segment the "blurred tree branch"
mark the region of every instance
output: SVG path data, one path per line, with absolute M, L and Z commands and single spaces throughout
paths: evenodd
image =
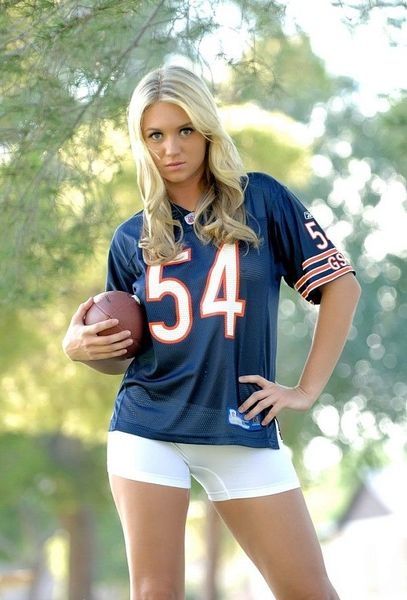
M 393 29 L 399 30 L 406 22 L 405 18 L 406 14 L 404 9 L 407 9 L 407 2 L 404 0 L 368 0 L 364 2 L 356 3 L 344 0 L 331 0 L 331 3 L 334 8 L 340 9 L 344 23 L 351 28 L 367 23 L 371 19 L 374 12 L 380 10 L 385 18 L 386 23 L 390 30 Z M 394 41 L 394 44 L 401 43 Z
M 138 2 L 127 0 L 91 0 L 86 6 L 73 0 L 56 3 L 45 0 L 31 1 L 3 2 L 0 14 L 0 46 L 2 50 L 0 128 L 0 166 L 2 225 L 0 240 L 0 258 L 4 268 L 0 281 L 1 303 L 15 307 L 41 304 L 52 297 L 60 281 L 73 272 L 79 261 L 90 254 L 114 207 L 109 196 L 109 181 L 101 182 L 94 169 L 106 140 L 104 129 L 109 121 L 114 127 L 126 130 L 125 115 L 130 96 L 136 82 L 145 72 L 161 64 L 171 55 L 178 54 L 198 64 L 204 64 L 199 47 L 205 36 L 220 27 L 216 11 L 224 3 L 220 0 L 194 3 L 169 0 Z M 280 18 L 283 10 L 280 2 L 252 1 L 235 2 L 241 11 L 242 20 L 260 33 Z M 121 164 L 113 159 L 112 170 L 118 170 Z M 79 203 L 71 200 L 73 193 L 83 200 Z M 47 285 L 39 286 L 39 281 L 46 281 Z

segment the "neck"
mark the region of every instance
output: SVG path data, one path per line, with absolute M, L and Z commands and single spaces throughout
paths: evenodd
M 174 204 L 192 212 L 194 212 L 195 211 L 198 204 L 198 200 L 194 201 L 190 201 L 190 199 L 187 199 L 187 201 L 184 197 L 181 202 L 172 198 L 170 198 L 170 201 Z
M 199 177 L 193 181 L 187 181 L 174 184 L 170 182 L 166 181 L 166 190 L 170 201 L 190 211 L 195 211 L 196 208 L 200 200 L 207 190 L 207 186 L 204 178 L 201 173 Z

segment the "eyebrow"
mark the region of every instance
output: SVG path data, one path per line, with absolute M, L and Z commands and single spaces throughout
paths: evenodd
M 146 129 L 144 130 L 146 131 L 160 131 L 162 130 L 158 127 L 150 127 Z M 187 126 L 191 126 L 192 124 L 192 122 L 188 122 L 182 125 L 178 126 L 178 129 L 181 129 Z

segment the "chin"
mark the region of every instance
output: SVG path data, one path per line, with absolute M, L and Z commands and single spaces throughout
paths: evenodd
M 174 183 L 181 183 L 189 180 L 191 176 L 190 174 L 180 173 L 172 173 L 164 175 L 163 174 L 163 179 L 169 182 Z

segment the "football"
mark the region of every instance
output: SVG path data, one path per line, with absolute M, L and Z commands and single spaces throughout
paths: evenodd
M 125 359 L 136 356 L 141 350 L 148 334 L 148 326 L 146 316 L 144 309 L 136 297 L 126 292 L 120 291 L 108 291 L 97 294 L 93 299 L 94 303 L 87 312 L 84 319 L 85 325 L 91 325 L 107 319 L 114 318 L 119 320 L 118 325 L 110 328 L 99 333 L 98 335 L 109 335 L 126 330 L 130 330 L 133 344 L 127 348 L 127 353 L 119 357 Z

